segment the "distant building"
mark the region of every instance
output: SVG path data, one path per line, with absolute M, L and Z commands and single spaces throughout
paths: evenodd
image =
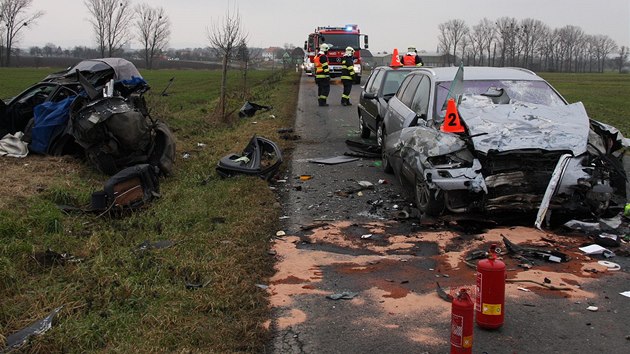
M 282 48 L 278 47 L 271 47 L 264 49 L 261 55 L 264 61 L 269 61 L 274 60 L 281 59 L 284 51 Z

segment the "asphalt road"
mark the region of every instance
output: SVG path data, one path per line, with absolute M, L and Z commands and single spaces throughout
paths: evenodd
M 312 79 L 304 77 L 301 83 L 295 131 L 300 136 L 286 181 L 277 186 L 283 193 L 285 214 L 283 221 L 285 235 L 277 237 L 274 244 L 277 260 L 277 272 L 269 284 L 274 317 L 269 325 L 274 335 L 266 351 L 277 353 L 448 353 L 450 349 L 451 304 L 439 298 L 435 290 L 437 281 L 450 292 L 475 285 L 475 272 L 461 261 L 468 251 L 488 248 L 490 243 L 500 243 L 503 235 L 513 242 L 561 250 L 572 258 L 569 262 L 560 264 L 537 261 L 531 269 L 525 270 L 512 258 L 505 256 L 508 279 L 546 281 L 565 290 L 551 290 L 527 281 L 506 286 L 505 322 L 499 330 L 474 329 L 473 353 L 630 353 L 630 299 L 619 294 L 630 289 L 629 262 L 627 257 L 616 257 L 609 260 L 621 264 L 622 270 L 609 271 L 597 263 L 600 259 L 584 257 L 576 247 L 590 242 L 582 235 L 535 230 L 519 220 L 498 226 L 484 220 L 420 219 L 401 195 L 400 187 L 392 175 L 383 173 L 378 159 L 361 158 L 356 161 L 333 165 L 317 164 L 309 160 L 343 156 L 348 150 L 346 139 L 359 140 L 356 107 L 360 87 L 355 84 L 352 94 L 353 107 L 340 106 L 341 84 L 333 84 L 328 107 L 317 107 L 316 87 Z M 326 296 L 344 294 L 348 299 L 333 300 Z M 373 186 L 365 190 L 359 185 L 364 180 Z M 597 306 L 597 312 L 586 310 L 590 306 Z

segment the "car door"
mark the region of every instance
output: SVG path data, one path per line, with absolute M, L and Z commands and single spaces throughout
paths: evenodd
M 376 131 L 377 126 L 378 108 L 378 92 L 382 82 L 385 70 L 381 69 L 376 69 L 369 77 L 364 90 L 361 95 L 360 102 L 360 110 L 362 111 L 364 122 L 372 131 Z
M 434 129 L 433 127 L 428 125 L 427 120 L 431 90 L 431 83 L 429 77 L 422 74 L 417 74 L 420 80 L 415 91 L 414 96 L 411 101 L 410 108 L 414 113 L 414 119 L 404 126 L 406 127 L 418 127 L 415 129 Z M 405 179 L 408 183 L 405 185 L 414 186 L 416 179 L 416 175 L 422 173 L 422 171 L 418 169 L 418 165 L 416 159 L 412 159 L 408 160 L 400 160 L 401 166 L 400 171 L 401 179 Z M 421 144 L 423 142 L 420 141 L 417 143 Z
M 418 85 L 422 79 L 422 76 L 418 75 L 410 75 L 406 77 L 396 95 L 389 102 L 388 114 L 389 116 L 386 125 L 387 134 L 391 134 L 409 126 L 410 122 L 414 119 L 416 115 L 414 111 L 410 108 Z

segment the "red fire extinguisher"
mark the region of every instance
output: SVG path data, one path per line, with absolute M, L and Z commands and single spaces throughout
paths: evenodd
M 498 259 L 496 253 L 496 245 L 492 244 L 487 259 L 483 259 L 478 262 L 477 269 L 477 278 L 476 283 L 477 289 L 477 294 L 475 306 L 476 314 L 476 322 L 479 327 L 489 329 L 496 329 L 502 326 L 504 322 L 505 285 L 506 271 L 505 263 Z
M 474 304 L 466 289 L 460 289 L 458 295 L 453 298 L 452 303 L 451 336 L 451 354 L 468 354 L 472 353 L 473 337 Z

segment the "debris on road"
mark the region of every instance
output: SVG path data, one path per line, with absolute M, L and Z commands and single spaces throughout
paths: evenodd
M 506 279 L 506 283 L 520 283 L 522 282 L 535 284 L 546 288 L 550 290 L 557 290 L 562 291 L 569 290 L 573 290 L 572 288 L 552 285 L 546 283 L 534 281 L 535 280 L 528 280 L 510 279 Z
M 350 300 L 359 295 L 357 294 L 359 293 L 349 292 L 342 292 L 344 293 L 340 293 L 328 295 L 325 297 L 332 300 Z
M 598 311 L 598 307 L 594 306 L 591 306 L 587 307 L 588 312 L 589 311 L 596 312 Z
M 566 262 L 570 260 L 569 256 L 561 252 L 554 250 L 546 250 L 533 247 L 523 247 L 515 244 L 510 241 L 503 235 L 503 240 L 506 246 L 507 251 L 514 254 L 525 257 L 532 257 L 542 259 L 549 262 L 556 262 L 554 263 Z
M 346 145 L 349 147 L 353 154 L 359 155 L 363 157 L 370 158 L 381 158 L 381 151 L 377 144 L 371 144 L 363 142 L 356 141 L 350 140 L 346 140 Z
M 621 269 L 621 267 L 619 264 L 612 262 L 602 260 L 597 263 L 607 268 L 607 270 L 612 271 L 616 271 Z
M 620 294 L 620 295 L 630 298 L 630 291 L 626 291 L 621 293 Z
M 596 244 L 591 245 L 578 248 L 587 255 L 602 255 L 607 258 L 610 258 L 615 256 L 615 254 L 611 251 L 601 246 Z
M 325 223 L 316 223 L 309 225 L 304 225 L 300 226 L 300 230 L 305 231 L 307 231 L 323 227 L 327 226 L 330 224 L 323 222 Z
M 356 157 L 344 156 L 338 156 L 334 157 L 327 158 L 311 159 L 307 160 L 312 163 L 327 165 L 334 165 L 352 162 L 357 161 L 360 159 Z

